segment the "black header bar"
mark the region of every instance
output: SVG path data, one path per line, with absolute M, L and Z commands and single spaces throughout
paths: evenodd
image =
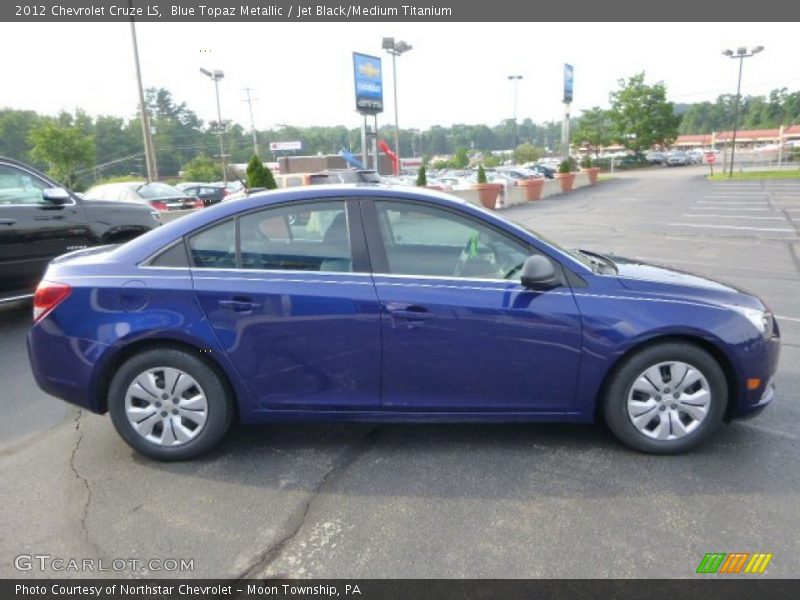
M 139 21 L 162 22 L 409 22 L 532 22 L 581 21 L 598 23 L 598 39 L 603 37 L 602 22 L 673 21 L 734 21 L 743 22 L 800 21 L 800 3 L 783 0 L 761 0 L 756 3 L 749 0 L 670 0 L 666 2 L 648 2 L 640 0 L 573 0 L 569 2 L 505 0 L 367 0 L 362 1 L 298 0 L 1 0 L 0 5 L 0 21 L 35 22 L 103 22 L 126 21 L 132 17 Z M 664 43 L 680 43 L 680 32 L 665 29 Z M 535 44 L 535 31 L 531 32 L 531 43 Z

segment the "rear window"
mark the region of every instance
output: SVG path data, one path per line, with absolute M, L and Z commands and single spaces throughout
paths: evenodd
M 189 238 L 189 251 L 192 263 L 195 267 L 204 268 L 218 268 L 223 269 L 236 267 L 236 245 L 234 223 L 233 219 L 228 219 Z
M 179 190 L 171 186 L 157 182 L 153 182 L 144 185 L 136 189 L 136 193 L 141 197 L 147 199 L 153 199 L 169 197 L 183 197 L 186 195 Z
M 185 246 L 182 239 L 181 241 L 171 247 L 163 251 L 149 262 L 149 266 L 158 267 L 189 267 Z

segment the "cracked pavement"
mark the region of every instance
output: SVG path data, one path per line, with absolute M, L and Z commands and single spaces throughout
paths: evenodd
M 797 222 L 800 217 L 800 183 L 734 188 L 704 182 L 700 167 L 625 174 L 598 187 L 507 210 L 505 214 L 562 243 L 658 261 L 735 283 L 762 296 L 777 314 L 784 340 L 776 401 L 760 418 L 727 426 L 710 443 L 686 457 L 654 457 L 634 453 L 618 445 L 602 427 L 579 425 L 484 425 L 275 424 L 255 429 L 233 429 L 216 451 L 194 462 L 163 464 L 136 455 L 115 433 L 109 419 L 73 408 L 42 393 L 32 384 L 23 339 L 30 320 L 29 309 L 0 312 L 0 404 L 4 413 L 0 430 L 0 577 L 94 576 L 98 573 L 18 572 L 14 567 L 15 555 L 39 553 L 68 558 L 194 559 L 194 572 L 120 572 L 131 577 L 690 577 L 706 551 L 774 552 L 766 577 L 793 577 L 800 571 L 800 428 L 800 269 Z M 758 222 L 732 210 L 743 197 L 764 203 L 764 219 Z M 713 198 L 730 193 L 732 205 Z

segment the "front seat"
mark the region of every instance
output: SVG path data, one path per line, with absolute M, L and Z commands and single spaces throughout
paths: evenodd
M 324 233 L 322 246 L 326 257 L 321 263 L 320 267 L 320 271 L 351 272 L 351 262 L 347 222 L 345 212 L 339 212 Z

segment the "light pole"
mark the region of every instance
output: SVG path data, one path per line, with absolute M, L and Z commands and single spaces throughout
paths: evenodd
M 512 160 L 514 165 L 516 165 L 516 150 L 518 141 L 517 140 L 517 87 L 518 81 L 522 79 L 522 75 L 510 75 L 506 78 L 513 82 L 514 107 L 513 118 L 513 137 Z
M 764 50 L 764 46 L 755 46 L 749 53 L 746 47 L 738 47 L 735 52 L 729 49 L 724 50 L 722 54 L 733 59 L 739 59 L 740 62 L 739 67 L 737 89 L 734 108 L 734 118 L 729 177 L 732 177 L 734 164 L 736 136 L 738 125 L 738 115 L 740 99 L 740 92 L 742 75 L 743 59 L 754 56 Z
M 392 37 L 384 37 L 382 41 L 382 48 L 388 52 L 392 57 L 393 79 L 394 109 L 395 124 L 394 139 L 394 150 L 397 156 L 398 172 L 400 167 L 399 129 L 398 120 L 397 72 L 396 67 L 396 57 L 412 49 L 411 45 L 401 40 L 397 41 Z M 376 167 L 377 165 L 377 155 L 376 157 Z
M 213 72 L 203 68 L 200 68 L 200 72 L 208 77 L 214 82 L 215 88 L 218 117 L 219 134 L 220 154 L 220 159 L 223 177 L 223 182 L 227 187 L 227 177 L 225 161 L 224 138 L 224 126 L 222 121 L 219 94 L 219 89 L 218 85 L 220 80 L 224 78 L 224 72 L 221 70 L 214 70 Z

